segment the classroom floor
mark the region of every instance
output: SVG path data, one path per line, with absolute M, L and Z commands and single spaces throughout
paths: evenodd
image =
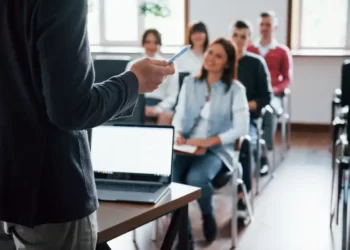
M 341 245 L 334 243 L 339 241 L 337 232 L 341 226 L 334 226 L 333 234 L 329 228 L 329 212 L 331 172 L 330 159 L 330 154 L 328 149 L 329 135 L 323 132 L 312 133 L 300 132 L 293 132 L 292 137 L 292 146 L 286 158 L 278 168 L 272 181 L 255 200 L 255 210 L 254 221 L 239 232 L 238 250 L 330 250 L 339 249 Z M 218 239 L 209 246 L 204 245 L 201 230 L 201 221 L 196 202 L 190 205 L 190 217 L 193 224 L 196 243 L 196 249 L 214 250 L 230 249 L 230 218 L 231 206 L 229 192 L 225 190 L 221 190 L 215 197 L 216 217 L 220 233 Z M 108 243 L 112 249 L 135 250 L 133 249 L 148 250 L 159 249 L 160 244 L 151 242 L 151 227 L 149 224 L 137 229 L 137 238 L 138 248 L 133 245 L 131 233 L 122 236 Z M 165 225 L 163 221 L 159 226 L 163 233 Z

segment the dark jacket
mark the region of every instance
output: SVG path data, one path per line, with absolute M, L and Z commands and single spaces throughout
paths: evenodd
M 138 97 L 138 84 L 136 76 L 130 72 L 112 78 L 100 84 L 94 85 L 94 71 L 90 53 L 87 32 L 87 0 L 1 0 L 0 5 L 0 180 L 0 220 L 31 226 L 46 223 L 55 223 L 76 220 L 92 213 L 98 207 L 86 129 L 99 125 L 117 115 L 130 115 Z
M 265 60 L 261 56 L 254 54 L 250 52 L 246 52 L 240 59 L 238 63 L 238 80 L 244 85 L 246 89 L 247 97 L 248 101 L 255 101 L 257 104 L 257 111 L 251 111 L 251 116 L 254 120 L 259 117 L 261 113 L 261 109 L 270 103 L 273 93 L 271 83 L 270 76 Z

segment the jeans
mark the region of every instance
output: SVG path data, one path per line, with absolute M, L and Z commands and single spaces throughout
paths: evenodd
M 210 151 L 206 151 L 208 152 L 204 155 L 200 156 L 176 155 L 175 158 L 173 168 L 173 182 L 191 185 L 192 186 L 200 187 L 202 192 L 201 197 L 198 201 L 198 203 L 202 213 L 205 215 L 213 213 L 213 203 L 212 199 L 214 190 L 213 189 L 211 182 L 224 165 L 223 164 L 220 158 Z
M 80 249 L 89 250 L 95 250 L 97 242 L 97 223 L 96 212 L 91 214 L 91 215 L 75 221 L 62 223 L 48 224 L 40 225 L 33 228 L 30 228 L 0 221 L 0 250 L 59 250 L 63 249 L 68 250 L 76 250 Z

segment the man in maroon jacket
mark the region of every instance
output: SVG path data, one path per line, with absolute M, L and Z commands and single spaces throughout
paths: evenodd
M 268 67 L 271 76 L 271 80 L 274 93 L 277 96 L 283 93 L 284 89 L 288 87 L 291 81 L 292 65 L 292 59 L 290 51 L 288 47 L 278 42 L 274 37 L 274 33 L 277 28 L 277 23 L 278 21 L 276 16 L 272 11 L 261 13 L 260 18 L 260 35 L 259 39 L 254 42 L 250 47 L 249 45 L 248 51 L 258 54 L 264 57 Z

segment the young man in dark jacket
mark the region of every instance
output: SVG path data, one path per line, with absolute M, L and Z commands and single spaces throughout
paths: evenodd
M 163 80 L 164 76 L 174 73 L 174 69 L 165 62 L 146 59 L 135 64 L 129 72 L 113 77 L 99 84 L 94 84 L 94 71 L 90 53 L 87 31 L 88 0 L 2 0 L 0 4 L 0 173 L 0 250 L 12 249 L 31 250 L 63 249 L 68 250 L 79 249 L 94 250 L 96 246 L 97 234 L 96 212 L 98 205 L 86 129 L 97 126 L 114 117 L 131 115 L 139 93 L 152 92 Z
M 236 45 L 239 59 L 238 66 L 238 79 L 245 87 L 251 116 L 250 129 L 251 142 L 253 147 L 253 153 L 255 153 L 257 148 L 257 125 L 255 121 L 256 119 L 261 117 L 261 112 L 264 107 L 270 103 L 273 91 L 271 86 L 270 77 L 267 66 L 264 59 L 260 56 L 249 52 L 246 50 L 249 45 L 252 31 L 250 24 L 244 21 L 236 21 L 232 28 L 231 34 L 232 42 Z M 251 169 L 247 166 L 243 166 L 243 179 L 249 192 L 251 188 Z M 268 170 L 268 163 L 266 155 L 262 155 L 262 159 L 254 159 L 257 160 L 261 160 L 261 173 L 265 174 Z M 245 210 L 245 206 L 241 198 L 238 204 L 239 210 Z

